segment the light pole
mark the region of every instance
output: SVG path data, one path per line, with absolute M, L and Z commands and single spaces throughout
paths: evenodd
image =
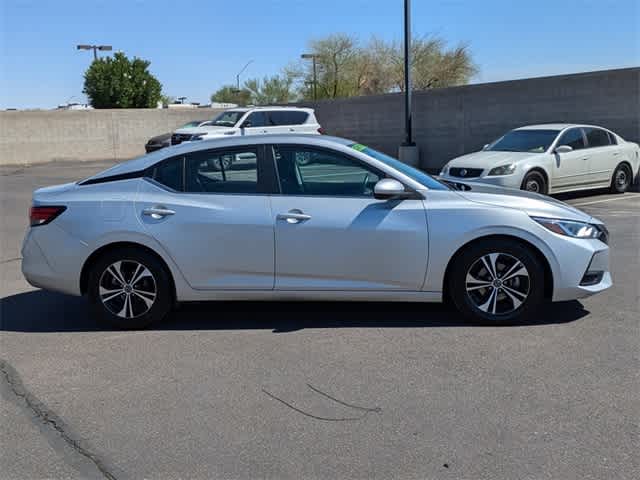
M 418 166 L 419 162 L 419 152 L 417 146 L 413 141 L 412 132 L 412 92 L 411 69 L 411 4 L 410 0 L 404 0 L 404 86 L 405 120 L 405 138 L 399 149 L 399 159 L 404 162 L 413 166 Z
M 239 92 L 240 90 L 240 76 L 249 65 L 250 64 L 254 61 L 253 60 L 249 60 L 236 76 L 237 91 Z
M 113 46 L 109 45 L 92 45 L 80 44 L 82 45 L 77 45 L 77 50 L 93 50 L 94 57 L 94 61 L 97 60 L 97 50 L 104 51 L 111 51 Z
M 317 99 L 317 69 L 316 64 L 317 66 L 316 58 L 317 60 L 317 54 L 310 53 L 306 53 L 301 55 L 302 60 L 303 59 L 312 59 L 313 67 L 313 98 L 315 102 Z

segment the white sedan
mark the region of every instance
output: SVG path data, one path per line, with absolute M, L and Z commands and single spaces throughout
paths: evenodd
M 544 194 L 610 187 L 611 193 L 624 193 L 633 183 L 640 168 L 640 147 L 635 143 L 627 141 L 611 131 L 597 126 L 569 124 L 545 124 L 522 127 L 511 131 L 485 147 L 481 151 L 457 157 L 446 164 L 440 174 L 442 179 L 457 182 L 467 180 L 486 183 L 502 187 L 515 188 Z

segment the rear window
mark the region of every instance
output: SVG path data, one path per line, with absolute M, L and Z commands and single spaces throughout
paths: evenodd
M 299 125 L 305 123 L 309 115 L 308 113 L 301 111 L 270 111 L 269 114 L 270 121 L 270 125 L 274 126 L 285 125 Z

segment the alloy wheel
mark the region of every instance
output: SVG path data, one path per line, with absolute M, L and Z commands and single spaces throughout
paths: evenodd
M 473 263 L 466 273 L 466 293 L 473 306 L 485 313 L 492 315 L 505 315 L 514 312 L 525 302 L 529 295 L 530 287 L 530 275 L 523 262 L 511 255 L 504 253 L 490 253 L 482 256 Z
M 132 260 L 119 260 L 108 266 L 101 275 L 99 282 L 99 297 L 105 308 L 113 314 L 121 318 L 130 319 L 143 315 L 151 309 L 155 302 L 157 294 L 157 287 L 155 279 L 150 270 L 140 262 Z
M 620 168 L 617 173 L 615 179 L 616 184 L 621 191 L 627 188 L 628 178 L 627 172 L 625 168 Z

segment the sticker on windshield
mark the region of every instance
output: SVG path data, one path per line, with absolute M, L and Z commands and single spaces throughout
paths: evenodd
M 359 144 L 355 144 L 351 145 L 351 148 L 359 152 L 361 152 L 367 148 L 365 145 Z

